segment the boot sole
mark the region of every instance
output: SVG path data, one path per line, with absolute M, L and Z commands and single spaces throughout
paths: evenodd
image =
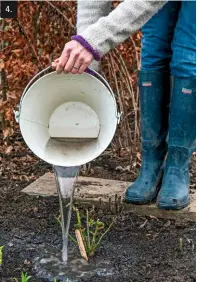
M 139 199 L 138 197 L 138 199 L 136 198 L 134 199 L 133 197 L 132 199 L 127 197 L 126 196 L 125 200 L 127 203 L 134 204 L 138 205 L 149 204 L 154 201 L 155 201 L 155 198 L 148 200 Z
M 190 199 L 188 198 L 189 199 L 185 202 L 179 205 L 176 204 L 172 205 L 174 204 L 169 205 L 160 203 L 161 202 L 156 202 L 157 207 L 163 210 L 180 210 L 186 207 L 190 204 Z

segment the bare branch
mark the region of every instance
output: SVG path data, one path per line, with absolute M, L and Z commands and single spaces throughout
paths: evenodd
M 60 9 L 53 5 L 50 1 L 45 0 L 43 0 L 47 3 L 57 11 L 67 22 L 75 31 L 76 28 L 75 27 L 69 20 L 60 10 Z

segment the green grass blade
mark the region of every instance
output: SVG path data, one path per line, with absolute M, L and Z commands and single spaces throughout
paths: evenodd
M 75 243 L 77 246 L 78 244 L 78 243 L 74 238 L 72 235 L 68 234 L 69 239 Z
M 0 246 L 0 265 L 2 265 L 3 261 L 3 252 L 4 246 Z

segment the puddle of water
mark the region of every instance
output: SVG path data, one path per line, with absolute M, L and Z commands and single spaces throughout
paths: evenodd
M 97 259 L 96 263 L 90 262 L 90 263 L 85 260 L 81 257 L 77 251 L 69 250 L 68 255 L 68 261 L 66 265 L 62 260 L 60 252 L 56 249 L 52 249 L 46 250 L 45 248 L 45 252 L 42 257 L 37 257 L 34 262 L 34 266 L 33 269 L 36 274 L 36 276 L 44 281 L 51 281 L 53 282 L 55 277 L 57 281 L 74 282 L 80 282 L 82 278 L 86 281 L 91 281 L 91 278 L 96 277 L 104 277 L 113 275 L 113 269 L 110 262 L 105 260 L 104 258 L 101 258 L 99 262 Z
M 72 211 L 72 207 L 74 192 L 74 185 L 79 172 L 79 166 L 73 167 L 66 167 L 54 166 L 54 169 L 56 177 L 56 181 L 58 189 L 60 208 L 61 219 L 62 233 L 63 244 L 62 253 L 62 261 L 67 264 L 68 256 L 68 236 L 70 224 L 71 215 Z

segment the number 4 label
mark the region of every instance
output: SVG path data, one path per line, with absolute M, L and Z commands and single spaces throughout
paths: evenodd
M 10 11 L 10 7 L 8 6 L 7 5 L 6 10 L 8 12 L 13 12 L 11 11 Z
M 0 17 L 3 18 L 16 18 L 17 16 L 17 10 L 18 2 L 16 1 L 12 1 L 0 0 L 1 2 L 1 13 Z

